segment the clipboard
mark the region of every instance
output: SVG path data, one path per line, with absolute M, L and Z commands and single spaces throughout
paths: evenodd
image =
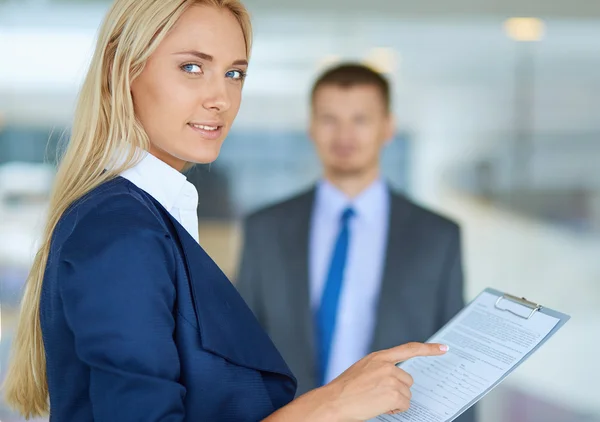
M 486 288 L 447 324 L 449 324 L 461 315 L 468 307 L 473 302 L 484 293 L 488 293 L 497 297 L 494 307 L 501 311 L 510 313 L 524 319 L 531 319 L 537 312 L 559 319 L 554 328 L 526 354 L 508 371 L 491 386 L 465 406 L 453 417 L 446 422 L 450 422 L 454 420 L 480 400 L 496 387 L 533 354 L 557 332 L 571 317 L 568 315 L 534 302 L 530 301 L 523 297 L 520 297 L 491 288 Z M 514 310 L 519 308 L 520 313 Z
M 486 293 L 495 297 L 494 308 L 501 312 L 507 312 L 516 317 L 528 320 L 534 317 L 536 313 L 544 314 L 558 320 L 551 330 L 528 352 L 522 356 L 507 371 L 488 387 L 461 408 L 452 416 L 443 422 L 449 422 L 453 421 L 485 396 L 502 382 L 556 333 L 570 319 L 569 315 L 557 311 L 520 297 L 491 288 L 486 288 L 470 302 L 446 324 L 430 338 L 434 339 L 448 327 L 467 312 L 471 310 L 471 305 Z M 400 363 L 396 366 L 402 368 L 403 363 Z

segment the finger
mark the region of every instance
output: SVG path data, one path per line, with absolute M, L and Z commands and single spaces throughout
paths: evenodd
M 394 366 L 393 368 L 394 370 L 394 376 L 403 384 L 410 388 L 414 383 L 413 377 L 410 374 L 403 370 L 399 368 Z
M 398 383 L 406 388 L 410 389 L 414 383 L 413 377 L 408 373 L 395 365 L 389 363 L 385 363 L 381 370 L 386 371 L 381 374 L 382 380 L 386 380 L 395 383 L 392 385 L 398 385 Z M 382 375 L 385 374 L 385 377 Z
M 400 412 L 408 410 L 410 406 L 410 398 L 403 394 L 401 390 L 390 390 L 386 397 L 391 399 L 387 401 L 387 410 L 397 411 L 401 411 Z
M 448 350 L 448 346 L 437 343 L 424 343 L 412 342 L 385 350 L 379 353 L 380 358 L 391 363 L 399 363 L 418 356 L 437 356 L 445 354 Z
M 412 395 L 410 388 L 413 386 L 413 380 L 411 375 L 389 363 L 384 376 L 382 373 L 380 380 L 379 385 L 386 389 L 390 389 L 400 394 L 410 400 Z

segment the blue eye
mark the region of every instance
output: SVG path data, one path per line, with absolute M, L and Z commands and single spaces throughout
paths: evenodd
M 196 73 L 200 73 L 201 69 L 201 68 L 199 65 L 191 63 L 187 64 L 185 64 L 181 66 L 181 68 L 184 72 L 196 74 Z
M 231 70 L 226 73 L 226 77 L 231 78 L 237 80 L 242 80 L 246 77 L 246 73 L 239 70 Z

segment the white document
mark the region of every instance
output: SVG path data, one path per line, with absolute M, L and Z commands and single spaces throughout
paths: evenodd
M 454 419 L 480 399 L 503 379 L 555 330 L 560 322 L 564 323 L 568 317 L 557 313 L 551 315 L 538 311 L 534 312 L 518 303 L 504 300 L 501 309 L 495 306 L 499 296 L 486 290 L 429 340 L 430 343 L 440 343 L 449 345 L 449 350 L 445 355 L 436 357 L 416 357 L 398 365 L 413 377 L 414 382 L 410 409 L 406 412 L 393 415 L 381 415 L 370 421 L 401 422 L 448 422 Z

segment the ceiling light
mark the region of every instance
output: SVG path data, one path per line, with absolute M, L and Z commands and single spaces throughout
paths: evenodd
M 505 20 L 504 29 L 509 37 L 516 41 L 523 42 L 527 42 L 540 41 L 544 35 L 544 22 L 537 18 L 528 18 L 516 17 Z
M 331 54 L 330 54 L 323 57 L 318 61 L 317 65 L 317 69 L 319 72 L 324 70 L 334 65 L 339 62 L 340 62 L 341 58 L 339 55 Z
M 395 50 L 391 48 L 383 47 L 378 47 L 371 50 L 367 56 L 364 62 L 379 72 L 388 74 L 393 73 L 396 71 L 398 64 L 398 56 Z

